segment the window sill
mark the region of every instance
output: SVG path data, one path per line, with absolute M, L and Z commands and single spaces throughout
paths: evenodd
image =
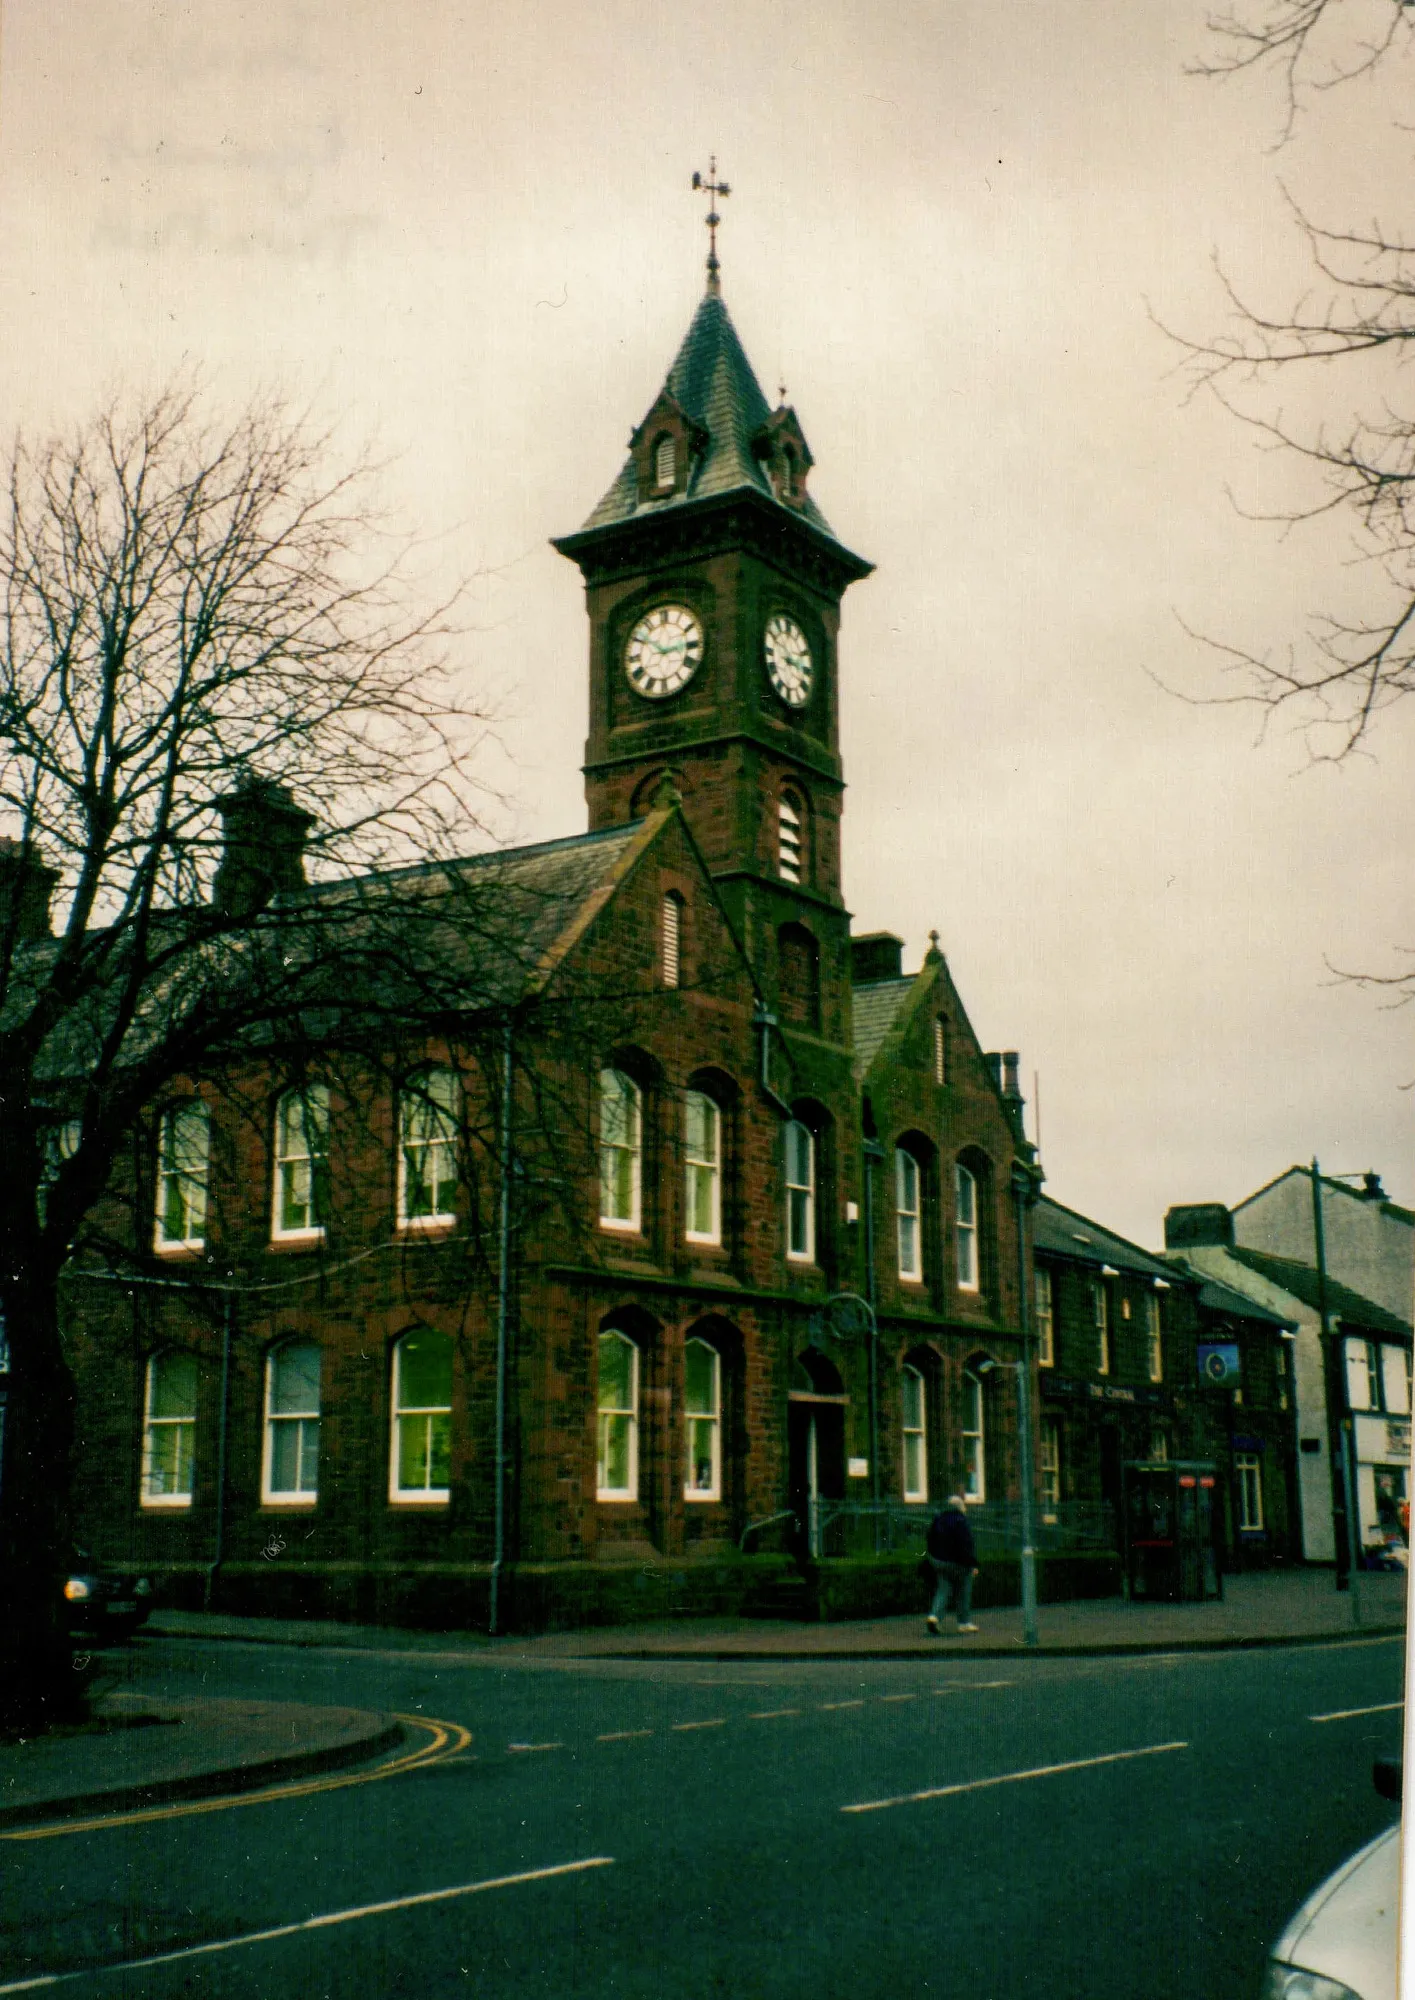
M 293 1511 L 312 1511 L 317 1505 L 318 1495 L 311 1493 L 285 1495 L 269 1493 L 262 1493 L 260 1507 L 282 1512 Z
M 397 1507 L 422 1507 L 438 1509 L 444 1508 L 450 1503 L 450 1489 L 410 1492 L 391 1492 L 389 1496 L 389 1505 Z
M 596 1491 L 596 1504 L 620 1506 L 631 1506 L 637 1504 L 638 1498 L 637 1493 L 619 1492 L 606 1492 Z
M 711 1505 L 720 1505 L 722 1501 L 721 1493 L 707 1493 L 695 1490 L 689 1490 L 685 1488 L 683 1497 L 686 1504 L 702 1506 Z
M 176 1512 L 189 1511 L 193 1503 L 193 1496 L 188 1494 L 173 1496 L 140 1496 L 139 1505 L 143 1511 L 166 1512 Z
M 449 1234 L 456 1228 L 457 1220 L 456 1215 L 438 1215 L 440 1216 L 400 1219 L 396 1225 L 397 1234 L 404 1238 L 418 1238 L 441 1237 Z
M 601 1232 L 622 1236 L 643 1237 L 642 1223 L 635 1221 L 621 1221 L 600 1217 L 597 1225 Z
M 178 1243 L 154 1242 L 153 1254 L 167 1261 L 194 1261 L 203 1257 L 206 1247 L 204 1238 Z
M 309 1230 L 272 1233 L 267 1247 L 273 1251 L 299 1251 L 320 1247 L 326 1241 L 326 1232 L 323 1226 Z

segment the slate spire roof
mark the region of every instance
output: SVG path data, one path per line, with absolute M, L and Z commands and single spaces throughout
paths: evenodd
M 689 419 L 706 433 L 706 445 L 697 458 L 685 490 L 662 497 L 641 498 L 633 460 L 628 460 L 620 474 L 585 522 L 581 533 L 667 511 L 735 491 L 752 491 L 804 519 L 834 540 L 834 531 L 808 494 L 796 510 L 789 510 L 775 495 L 768 470 L 753 443 L 773 414 L 744 350 L 719 289 L 710 285 L 700 302 L 668 374 L 664 388 Z

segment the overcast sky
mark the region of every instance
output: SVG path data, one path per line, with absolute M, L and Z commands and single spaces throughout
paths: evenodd
M 80 418 L 117 382 L 153 383 L 195 358 L 222 401 L 273 381 L 396 455 L 392 497 L 475 587 L 464 671 L 503 717 L 487 776 L 513 794 L 499 833 L 526 841 L 581 831 L 586 645 L 579 577 L 546 543 L 578 526 L 617 470 L 701 294 L 705 231 L 689 179 L 714 150 L 732 188 L 721 237 L 724 294 L 765 389 L 785 380 L 817 460 L 811 487 L 841 538 L 879 566 L 847 599 L 841 656 L 847 894 L 858 929 L 896 929 L 914 966 L 935 926 L 985 1048 L 1019 1047 L 1029 1097 L 1036 1072 L 1050 1192 L 1142 1242 L 1156 1243 L 1170 1202 L 1239 1198 L 1297 1159 L 1382 1172 L 1393 1195 L 1413 1198 L 1414 1018 L 1333 977 L 1331 967 L 1390 972 L 1414 940 L 1410 714 L 1387 717 L 1370 757 L 1316 770 L 1286 724 L 1259 742 L 1253 716 L 1177 700 L 1221 684 L 1185 625 L 1258 649 L 1283 648 L 1307 611 L 1361 586 L 1327 530 L 1287 537 L 1238 513 L 1282 501 L 1288 472 L 1188 386 L 1159 322 L 1202 338 L 1225 323 L 1214 257 L 1268 305 L 1290 305 L 1305 281 L 1282 184 L 1334 222 L 1368 221 L 1383 187 L 1409 184 L 1408 133 L 1382 150 L 1386 108 L 1366 86 L 1320 105 L 1282 148 L 1279 95 L 1259 79 L 1220 85 L 1184 73 L 1204 48 L 1203 7 L 1186 0 L 723 1 L 696 8 L 650 0 L 286 0 L 281 6 L 108 0 L 6 0 L 0 49 L 0 408 L 35 428 Z

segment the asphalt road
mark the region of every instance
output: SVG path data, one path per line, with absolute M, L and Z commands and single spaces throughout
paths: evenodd
M 367 1771 L 313 1780 L 274 1801 L 209 1801 L 0 1840 L 0 1995 L 26 1991 L 164 2000 L 180 1993 L 268 2000 L 478 1994 L 544 2000 L 616 1995 L 671 2000 L 854 2000 L 936 1994 L 983 2000 L 1240 2000 L 1254 1992 L 1267 1945 L 1310 1885 L 1395 1815 L 1371 1788 L 1371 1758 L 1398 1745 L 1402 1643 L 1391 1640 L 1270 1651 L 1103 1660 L 968 1660 L 961 1641 L 941 1643 L 937 1663 L 507 1663 L 503 1657 L 354 1652 L 141 1639 L 121 1660 L 138 1689 L 334 1702 L 421 1717 L 390 1776 Z

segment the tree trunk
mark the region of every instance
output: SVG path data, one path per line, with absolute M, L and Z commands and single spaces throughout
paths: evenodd
M 12 1268 L 0 1281 L 10 1360 L 0 1459 L 0 1733 L 26 1733 L 83 1711 L 83 1686 L 62 1614 L 62 1576 L 71 1561 L 70 1481 L 76 1390 L 63 1351 L 59 1328 L 56 1271 Z

